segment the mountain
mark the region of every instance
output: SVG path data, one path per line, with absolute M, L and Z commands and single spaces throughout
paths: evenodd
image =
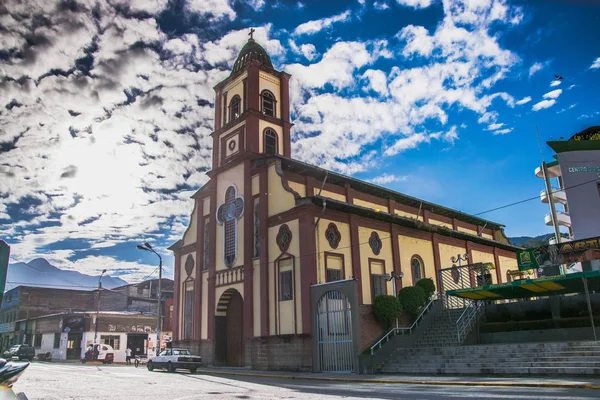
M 94 276 L 90 275 L 86 275 L 76 271 L 63 270 L 52 265 L 46 260 L 42 258 L 38 258 L 26 263 L 14 263 L 9 265 L 7 277 L 6 290 L 9 290 L 17 286 L 22 285 L 69 289 L 94 290 L 98 285 L 99 275 Z M 102 282 L 103 287 L 110 289 L 120 286 L 128 284 L 127 282 L 119 278 L 103 275 Z
M 547 245 L 550 238 L 556 236 L 552 233 L 550 234 L 546 234 L 533 237 L 526 236 L 514 237 L 509 238 L 510 242 L 514 245 L 526 248 L 531 248 L 540 246 Z M 567 237 L 565 234 L 563 237 Z

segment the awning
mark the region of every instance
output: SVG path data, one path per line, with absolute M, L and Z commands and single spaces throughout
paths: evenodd
M 585 291 L 582 277 L 586 276 L 589 291 L 600 291 L 600 271 L 588 271 L 550 277 L 543 277 L 535 279 L 523 279 L 508 283 L 498 284 L 492 284 L 479 287 L 445 291 L 447 295 L 455 296 L 468 299 L 484 300 L 518 299 L 531 297 L 548 296 L 575 293 L 582 293 Z

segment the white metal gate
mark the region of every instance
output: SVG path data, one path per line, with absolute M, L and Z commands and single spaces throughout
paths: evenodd
M 341 291 L 329 291 L 322 296 L 318 303 L 316 320 L 317 324 L 318 342 L 318 349 L 320 368 L 322 372 L 354 372 L 354 349 L 352 336 L 352 317 L 350 304 L 346 296 Z

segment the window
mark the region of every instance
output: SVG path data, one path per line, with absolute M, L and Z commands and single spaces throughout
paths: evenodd
M 240 117 L 240 97 L 236 95 L 237 96 L 234 96 L 230 102 L 229 108 L 230 116 L 229 120 L 230 122 Z
M 206 218 L 204 224 L 204 234 L 203 241 L 204 239 L 203 254 L 203 270 L 208 270 L 209 263 L 210 249 L 210 222 L 209 218 Z
M 326 279 L 327 282 L 331 282 L 340 280 L 344 279 L 344 260 L 343 255 L 337 254 L 325 253 Z
M 265 153 L 269 155 L 276 154 L 278 153 L 277 148 L 277 135 L 273 130 L 269 129 L 267 129 L 265 133 L 264 143 L 265 147 Z
M 412 257 L 411 263 L 412 281 L 414 286 L 420 279 L 424 278 L 423 277 L 423 266 L 419 258 L 415 256 Z
M 184 304 L 183 339 L 192 339 L 193 331 L 193 313 L 194 291 L 194 281 L 191 280 L 184 283 Z
M 335 281 L 342 280 L 342 271 L 337 269 L 332 269 L 328 268 L 327 271 L 327 278 L 326 276 L 327 282 L 331 282 Z
M 289 271 L 284 271 L 280 272 L 280 281 L 279 300 L 284 301 L 293 300 L 293 281 L 292 270 L 287 270 Z
M 338 229 L 337 228 L 336 224 L 332 223 L 330 223 L 327 228 L 325 234 L 325 236 L 331 248 L 336 249 L 338 246 L 341 239 L 341 235 Z
M 382 248 L 382 242 L 377 232 L 372 232 L 372 233 L 369 239 L 369 244 L 372 250 L 373 254 L 378 255 L 379 255 L 380 252 Z
M 291 242 L 292 238 L 292 233 L 287 225 L 288 224 L 284 224 L 280 226 L 279 231 L 276 237 L 276 242 L 278 246 L 282 253 L 287 251 Z
M 254 203 L 254 246 L 253 257 L 260 257 L 260 226 L 259 203 L 259 199 L 257 198 Z
M 60 348 L 61 333 L 55 333 L 54 336 L 54 341 L 53 348 L 58 349 L 56 348 Z
M 262 111 L 264 115 L 275 117 L 275 99 L 272 93 L 268 91 L 264 90 L 261 95 L 262 99 Z
M 34 338 L 34 347 L 36 348 L 40 348 L 42 344 L 42 334 L 36 334 Z
M 115 350 L 119 350 L 120 348 L 120 336 L 118 335 L 101 335 L 100 340 L 100 344 L 102 344 L 110 346 Z
M 386 293 L 386 282 L 383 276 L 383 275 L 372 274 L 372 284 L 373 298 L 374 298 L 379 295 L 385 295 Z
M 236 197 L 236 190 L 234 186 L 231 186 L 226 190 L 224 203 L 219 206 L 217 213 L 217 222 L 223 225 L 224 241 L 224 262 L 226 266 L 231 267 L 235 264 L 237 253 L 237 220 L 242 217 L 244 210 L 244 200 L 240 197 Z

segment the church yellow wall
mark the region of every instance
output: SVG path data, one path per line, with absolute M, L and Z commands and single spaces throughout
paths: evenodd
M 462 232 L 468 233 L 477 236 L 478 234 L 479 233 L 475 230 L 470 229 L 459 226 L 457 230 L 457 231 Z
M 217 179 L 217 187 L 216 196 L 217 208 L 224 203 L 225 192 L 230 185 L 235 185 L 236 189 L 236 197 L 243 197 L 244 189 L 244 164 L 239 165 L 221 173 L 215 179 Z M 216 258 L 215 263 L 217 271 L 222 270 L 227 268 L 224 263 L 223 244 L 224 236 L 223 225 L 218 224 L 215 219 L 214 223 L 217 223 L 215 243 L 216 247 Z M 242 215 L 237 221 L 237 257 L 234 266 L 238 266 L 243 264 L 244 256 L 243 236 L 244 228 L 244 219 Z M 252 200 L 244 198 L 244 213 L 248 212 L 252 212 Z M 215 218 L 210 218 L 212 223 Z
M 379 212 L 388 212 L 388 207 L 377 204 L 359 199 L 355 198 L 353 201 L 354 204 L 360 206 L 368 208 L 375 210 Z
M 279 126 L 260 119 L 259 122 L 259 152 L 264 152 L 264 131 L 266 128 L 270 128 L 276 132 L 278 137 L 278 153 L 283 155 L 283 135 L 282 128 Z
M 275 215 L 295 207 L 295 200 L 293 194 L 286 191 L 283 187 L 280 176 L 279 176 L 276 171 L 274 163 L 268 169 L 268 196 L 269 200 L 268 215 L 270 216 Z
M 292 233 L 292 240 L 286 253 L 295 257 L 295 272 L 293 277 L 294 297 L 293 301 L 280 302 L 278 293 L 279 277 L 277 268 L 277 262 L 273 261 L 269 263 L 269 281 L 268 285 L 269 299 L 269 320 L 270 332 L 277 332 L 277 334 L 294 333 L 294 307 L 296 310 L 296 319 L 295 324 L 298 333 L 302 333 L 302 321 L 301 306 L 302 302 L 301 283 L 301 259 L 299 249 L 299 223 L 297 219 L 286 223 Z M 276 241 L 276 237 L 279 231 L 281 225 L 277 225 L 269 228 L 268 234 L 269 246 L 269 260 L 275 260 L 282 255 Z M 278 308 L 279 312 L 275 313 Z
M 425 277 L 432 278 L 434 282 L 436 282 L 434 256 L 432 244 L 431 240 L 420 239 L 407 236 L 399 235 L 398 240 L 400 255 L 400 259 L 402 270 L 404 276 L 402 282 L 403 286 L 412 286 L 413 279 L 412 275 L 411 264 L 412 257 L 416 255 L 420 256 L 424 264 Z
M 181 269 L 180 274 L 180 278 L 178 283 L 179 285 L 179 290 L 182 295 L 180 296 L 178 309 L 179 311 L 179 316 L 178 320 L 179 326 L 179 331 L 183 336 L 183 314 L 184 306 L 183 301 L 185 297 L 183 291 L 183 284 L 187 278 L 187 273 L 185 270 L 185 262 L 189 254 L 191 254 L 195 261 L 196 259 L 196 252 L 195 251 L 181 255 L 180 260 L 180 267 Z M 195 264 L 190 276 L 195 278 Z M 194 308 L 198 305 L 194 304 Z
M 203 216 L 208 216 L 210 213 L 210 197 L 206 197 L 203 201 Z
M 260 280 L 260 259 L 253 259 L 253 283 L 254 287 L 253 294 L 253 336 L 261 336 L 261 324 L 260 326 L 261 310 L 260 301 L 261 293 L 265 290 L 264 285 Z
M 289 186 L 295 191 L 302 197 L 305 197 L 306 195 L 306 189 L 304 184 L 296 183 L 297 182 L 288 181 Z
M 259 194 L 259 185 L 260 179 L 258 174 L 252 177 L 252 194 L 253 196 Z
M 476 263 L 480 262 L 485 263 L 493 263 L 497 269 L 500 267 L 496 265 L 493 253 L 488 253 L 475 250 L 472 250 L 472 255 L 473 259 L 468 263 Z M 492 276 L 492 280 L 494 284 L 498 283 L 497 280 L 496 273 L 495 269 L 491 271 Z
M 460 254 L 463 255 L 467 253 L 466 249 L 463 247 L 459 247 L 440 243 L 439 246 L 441 269 L 452 267 L 453 264 L 451 260 L 452 257 L 455 257 Z M 471 262 L 471 260 L 464 262 L 463 260 L 462 264 L 467 264 Z M 458 266 L 458 263 L 455 264 Z
M 275 97 L 276 101 L 276 117 L 281 119 L 281 100 L 280 79 L 277 77 L 266 73 L 262 71 L 259 74 L 259 93 L 266 89 L 272 92 Z
M 395 209 L 394 212 L 394 214 L 404 217 L 414 219 L 416 218 L 416 214 L 411 213 L 401 210 Z
M 436 220 L 430 218 L 428 221 L 429 221 L 429 224 L 439 226 L 445 227 L 451 229 L 453 229 L 453 225 L 452 224 Z
M 493 240 L 493 236 L 490 234 L 484 233 L 483 232 L 481 236 L 484 238 L 488 238 L 487 239 Z
M 184 234 L 183 239 L 183 245 L 191 244 L 196 242 L 197 238 L 197 230 L 198 208 L 198 199 L 194 203 L 194 208 L 191 215 L 190 219 L 190 223 Z
M 208 339 L 208 273 L 204 272 L 202 275 L 202 307 L 201 330 L 201 339 Z
M 350 229 L 349 224 L 341 223 L 325 219 L 320 219 L 317 231 L 317 279 L 319 283 L 326 283 L 325 256 L 324 251 L 343 255 L 344 259 L 344 274 L 345 278 L 349 278 L 353 276 L 352 269 L 352 252 L 350 240 Z M 328 225 L 333 222 L 335 223 L 341 235 L 341 239 L 338 245 L 337 249 L 332 249 L 325 236 Z
M 227 113 L 227 121 L 229 121 L 229 117 L 228 112 L 229 108 L 228 107 L 231 100 L 235 95 L 239 95 L 241 100 L 241 106 L 240 108 L 242 112 L 245 111 L 243 106 L 244 102 L 243 93 L 243 79 L 247 78 L 248 74 L 245 72 L 236 79 L 230 83 L 223 89 L 223 93 L 227 92 L 227 104 L 223 104 L 223 109 L 221 115 L 226 115 L 222 113 Z
M 512 270 L 510 271 L 518 270 L 518 264 L 516 258 L 511 258 L 503 256 L 499 256 L 499 260 L 501 268 L 501 277 L 503 282 L 506 281 L 506 275 L 507 271 Z M 531 275 L 528 276 L 534 277 L 533 276 L 533 270 Z
M 320 191 L 320 187 L 315 187 L 314 190 L 314 195 L 319 195 L 319 191 L 320 192 L 320 196 L 325 197 L 331 198 L 332 199 L 341 201 L 345 202 L 346 200 L 346 196 L 344 195 L 335 193 L 324 189 Z
M 379 255 L 375 255 L 368 244 L 371 233 L 375 230 L 363 227 L 359 227 L 358 232 L 360 247 L 360 257 L 362 280 L 363 304 L 372 304 L 371 291 L 371 280 L 369 266 L 369 258 L 372 258 L 385 261 L 385 271 L 390 274 L 393 270 L 393 262 L 390 232 L 376 230 L 382 243 L 382 248 Z M 390 294 L 393 292 L 392 282 L 390 280 L 387 284 L 387 293 Z

